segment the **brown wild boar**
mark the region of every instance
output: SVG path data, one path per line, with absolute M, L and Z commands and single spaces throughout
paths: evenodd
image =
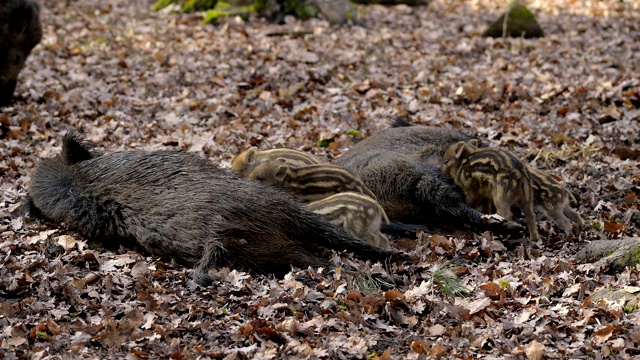
M 355 176 L 349 171 L 341 167 L 327 164 L 296 167 L 290 166 L 280 161 L 272 161 L 261 164 L 257 167 L 249 174 L 248 179 L 255 180 L 264 184 L 282 188 L 292 194 L 297 199 L 307 203 L 320 200 L 338 193 L 350 191 L 361 193 L 375 199 L 376 197 L 359 178 Z
M 513 218 L 511 207 L 514 206 L 522 210 L 532 241 L 540 241 L 540 236 L 537 229 L 536 218 L 534 210 L 534 194 L 528 167 L 509 151 L 495 148 L 477 148 L 461 141 L 452 145 L 445 151 L 442 161 L 442 172 L 453 179 L 456 185 L 460 186 L 465 192 L 468 204 L 473 207 L 480 205 L 483 199 L 488 199 L 495 205 L 498 214 L 508 220 Z
M 18 76 L 32 50 L 40 41 L 42 37 L 42 26 L 40 20 L 40 6 L 37 0 L 2 0 L 0 3 L 0 106 L 4 106 L 10 103 L 17 84 Z
M 347 169 L 360 178 L 372 192 L 376 194 L 378 202 L 382 206 L 392 222 L 399 222 L 426 225 L 433 232 L 467 230 L 469 226 L 477 230 L 489 230 L 511 234 L 520 232 L 521 226 L 512 222 L 494 223 L 480 212 L 466 204 L 464 193 L 453 182 L 451 178 L 444 175 L 440 170 L 443 153 L 448 146 L 459 141 L 468 141 L 473 137 L 456 130 L 415 125 L 397 119 L 392 128 L 382 130 L 354 145 L 336 160 L 336 164 Z
M 578 213 L 570 207 L 571 200 L 576 201 L 573 196 L 561 183 L 557 181 L 549 174 L 541 170 L 532 167 L 528 167 L 531 179 L 531 184 L 533 188 L 535 204 L 544 211 L 547 216 L 554 221 L 568 234 L 572 234 L 577 236 L 584 227 L 584 222 Z
M 106 246 L 130 245 L 136 243 L 151 254 L 170 257 L 187 266 L 195 267 L 194 281 L 203 286 L 215 280 L 208 271 L 215 266 L 228 266 L 281 276 L 289 271 L 291 265 L 303 268 L 310 267 L 330 266 L 323 249 L 348 250 L 365 259 L 382 260 L 399 252 L 380 248 L 363 241 L 334 226 L 319 214 L 314 214 L 281 190 L 242 179 L 193 153 L 177 151 L 123 151 L 100 156 L 94 154 L 90 145 L 81 141 L 79 136 L 73 132 L 64 136 L 62 155 L 41 160 L 31 175 L 27 196 L 23 202 L 23 213 L 60 223 L 88 238 L 102 241 Z
M 243 177 L 247 177 L 254 168 L 266 162 L 279 161 L 292 166 L 301 166 L 322 164 L 319 160 L 313 156 L 297 150 L 286 148 L 280 148 L 265 150 L 258 150 L 258 147 L 253 146 L 237 155 L 233 161 L 231 171 Z
M 381 233 L 381 226 L 383 222 L 389 225 L 389 220 L 381 206 L 373 199 L 360 193 L 352 192 L 346 192 L 333 195 L 323 199 L 309 203 L 305 208 L 325 217 L 333 224 L 337 226 L 342 226 L 347 232 L 376 246 L 384 248 L 390 248 L 389 240 Z
M 546 172 L 527 165 L 534 194 L 534 204 L 544 212 L 548 217 L 554 221 L 568 234 L 578 235 L 584 226 L 584 222 L 577 212 L 570 208 L 571 201 L 575 201 L 573 195 L 559 182 Z M 487 202 L 483 211 L 489 214 L 492 210 L 492 202 Z M 469 141 L 466 143 L 473 148 L 479 147 L 477 142 Z

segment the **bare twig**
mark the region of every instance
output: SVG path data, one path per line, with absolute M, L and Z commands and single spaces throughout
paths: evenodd
M 631 186 L 631 187 L 621 189 L 613 192 L 595 197 L 595 199 L 600 199 L 607 198 L 613 196 L 618 195 L 625 192 L 632 190 L 636 187 L 635 186 Z

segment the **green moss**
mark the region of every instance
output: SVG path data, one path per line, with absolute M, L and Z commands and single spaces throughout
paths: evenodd
M 176 0 L 158 0 L 152 7 L 152 11 L 158 11 L 168 6 L 173 3 L 175 3 L 178 1 Z
M 283 4 L 284 9 L 283 9 L 286 13 L 290 13 L 294 11 L 298 6 L 298 0 L 284 0 L 282 4 Z
M 314 6 L 310 4 L 302 4 L 297 7 L 295 12 L 298 17 L 302 19 L 307 19 L 313 17 L 317 17 L 319 14 L 319 10 Z
M 594 221 L 592 221 L 591 226 L 591 228 L 596 229 L 594 230 L 600 231 L 602 230 L 602 226 L 600 222 Z
M 207 24 L 220 18 L 224 17 L 229 16 L 229 12 L 224 10 L 220 10 L 214 9 L 215 10 L 210 10 L 205 13 L 205 17 L 204 18 L 203 23 Z
M 243 6 L 240 8 L 241 12 L 248 13 L 257 12 L 257 9 L 255 4 L 253 5 Z
M 259 12 L 265 9 L 266 9 L 268 1 L 266 0 L 257 0 L 256 2 L 255 0 L 253 7 L 254 5 L 255 10 Z
M 640 264 L 640 247 L 636 247 L 631 250 L 631 254 L 630 265 L 634 266 Z
M 360 130 L 356 129 L 352 129 L 347 131 L 347 135 L 352 136 L 357 136 L 362 134 L 362 132 Z
M 246 19 L 250 13 L 256 12 L 256 2 L 252 5 L 242 6 L 238 7 L 231 4 L 225 1 L 218 1 L 213 9 L 206 12 L 205 17 L 203 21 L 204 24 L 210 23 L 219 19 L 223 17 L 234 16 L 239 16 Z
M 182 12 L 191 12 L 195 11 L 211 9 L 215 8 L 217 4 L 217 0 L 189 0 L 184 2 L 181 8 Z
M 501 289 L 506 289 L 510 287 L 510 283 L 507 281 L 503 280 L 499 280 L 498 283 Z
M 331 143 L 334 142 L 335 138 L 330 138 L 332 139 L 327 139 L 319 140 L 316 144 L 316 146 L 324 148 L 328 148 Z
M 337 305 L 336 305 L 339 310 L 343 311 L 347 311 L 348 309 L 348 307 L 342 298 L 338 298 L 334 297 L 333 299 L 336 301 Z
M 278 2 L 271 0 L 251 0 L 243 2 L 250 5 L 244 5 L 240 3 L 233 5 L 226 2 L 214 0 L 157 0 L 152 7 L 152 11 L 158 11 L 172 4 L 180 4 L 181 12 L 188 12 L 208 10 L 205 14 L 204 23 L 209 23 L 222 17 L 233 16 L 239 16 L 246 18 L 249 14 L 262 12 L 271 13 L 275 11 L 282 13 L 284 15 L 294 15 L 300 18 L 305 19 L 319 16 L 320 10 L 315 6 L 302 0 L 284 0 Z M 350 19 L 354 19 L 356 15 L 354 11 L 346 15 Z
M 181 9 L 184 12 L 191 12 L 195 11 L 197 6 L 198 0 L 189 0 L 185 2 L 184 2 Z
M 42 331 L 36 331 L 36 337 L 41 340 L 45 340 L 44 341 L 48 340 L 49 336 L 50 335 L 46 332 Z
M 180 0 L 158 0 L 152 7 L 152 11 L 158 11 L 172 4 L 181 4 L 181 12 L 190 12 L 209 9 L 213 9 L 217 4 L 217 0 L 188 0 L 184 1 Z
M 356 12 L 353 8 L 354 7 L 350 7 L 350 10 L 346 12 L 346 15 L 348 19 L 350 22 L 354 22 L 355 21 L 357 17 L 357 13 Z
M 534 15 L 530 12 L 528 8 L 519 3 L 517 0 L 510 1 L 510 3 L 507 11 L 497 21 L 490 25 L 482 35 L 489 37 L 501 37 L 505 36 L 518 37 L 523 36 L 526 38 L 532 38 L 544 36 L 543 32 L 536 20 Z

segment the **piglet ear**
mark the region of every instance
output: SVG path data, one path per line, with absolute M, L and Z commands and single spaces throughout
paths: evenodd
M 289 169 L 290 168 L 286 165 L 281 165 L 276 168 L 275 169 L 273 174 L 275 178 L 278 182 L 284 182 L 284 180 Z
M 253 146 L 247 150 L 247 152 L 245 158 L 246 163 L 249 164 L 253 163 L 255 160 L 255 156 L 257 155 L 258 149 L 257 147 Z
M 456 159 L 460 159 L 463 156 L 467 154 L 468 150 L 467 145 L 463 142 L 461 141 L 456 144 L 454 153 Z
M 467 141 L 467 144 L 471 147 L 476 148 L 480 147 L 480 143 L 478 139 L 471 139 Z

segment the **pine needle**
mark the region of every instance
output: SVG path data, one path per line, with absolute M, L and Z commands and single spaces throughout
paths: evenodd
M 472 292 L 466 288 L 460 279 L 448 269 L 442 266 L 436 266 L 433 271 L 433 283 L 439 288 L 441 292 L 447 295 L 457 297 L 467 297 L 471 296 Z

